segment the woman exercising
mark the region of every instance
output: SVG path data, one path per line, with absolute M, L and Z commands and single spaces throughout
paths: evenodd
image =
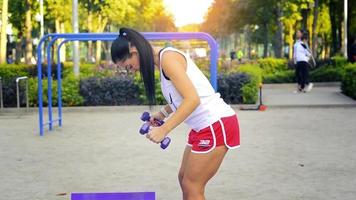
M 169 47 L 161 49 L 157 47 L 153 47 L 140 33 L 132 29 L 121 27 L 118 38 L 112 43 L 111 52 L 113 62 L 120 67 L 124 67 L 134 71 L 140 71 L 150 105 L 154 104 L 155 100 L 155 87 L 154 74 L 155 66 L 159 68 L 162 92 L 168 104 L 151 117 L 151 123 L 156 119 L 165 120 L 163 119 L 168 118 L 162 126 L 153 128 L 147 135 L 148 139 L 155 143 L 159 143 L 176 127 L 184 121 L 191 129 L 185 149 L 178 177 L 183 194 L 183 200 L 205 200 L 204 193 L 206 184 L 216 173 L 221 164 L 228 149 L 233 149 L 239 147 L 240 143 L 238 119 L 233 109 L 220 98 L 220 94 L 215 92 L 207 78 L 203 74 L 192 60 L 184 53 L 176 49 Z

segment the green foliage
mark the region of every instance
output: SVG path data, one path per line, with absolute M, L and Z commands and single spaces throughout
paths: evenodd
M 155 71 L 155 90 L 156 104 L 158 105 L 162 105 L 166 104 L 166 101 L 162 93 L 160 81 L 160 75 L 159 71 Z M 140 101 L 147 105 L 148 103 L 148 101 L 146 95 L 144 84 L 141 78 L 139 73 L 136 73 L 134 77 L 135 86 L 136 85 L 137 85 L 139 89 L 139 97 Z
M 270 83 L 291 83 L 295 82 L 295 71 L 293 70 L 288 70 L 284 71 L 279 71 L 272 74 L 264 74 L 263 77 L 263 83 L 269 84 Z
M 342 82 L 341 89 L 343 93 L 347 95 L 356 100 L 356 63 L 352 64 L 350 64 L 345 68 L 345 72 L 342 78 Z
M 62 80 L 62 105 L 65 106 L 78 106 L 83 105 L 83 98 L 79 93 L 79 79 L 75 78 L 73 75 Z M 36 78 L 30 78 L 29 81 L 29 100 L 30 106 L 38 106 L 38 79 Z M 43 101 L 43 105 L 46 106 L 48 105 L 48 79 L 42 79 L 42 87 L 43 95 L 42 97 Z M 57 107 L 58 103 L 57 99 L 58 95 L 57 90 L 57 86 L 58 82 L 56 80 L 52 80 L 52 105 Z
M 14 64 L 0 64 L 0 77 L 2 77 L 2 79 L 9 79 L 22 76 L 27 76 L 29 75 L 28 70 L 29 66 L 25 64 L 18 64 L 20 65 Z
M 248 104 L 255 104 L 258 98 L 258 90 L 259 86 L 262 82 L 262 69 L 255 65 L 243 65 L 238 68 L 238 72 L 245 73 L 249 75 L 250 79 L 250 81 L 242 87 L 242 89 L 243 103 Z
M 89 77 L 80 81 L 80 93 L 84 99 L 84 105 L 90 106 L 105 105 L 125 105 L 140 104 L 138 96 L 138 87 L 134 83 L 133 77 L 127 76 L 119 76 L 115 77 L 104 77 L 106 78 L 98 77 Z
M 250 81 L 249 75 L 248 75 L 244 73 L 231 73 L 229 74 L 220 74 L 218 77 L 218 91 L 221 95 L 225 102 L 231 104 L 239 104 L 243 103 L 243 98 L 242 87 Z
M 335 67 L 341 68 L 345 67 L 348 63 L 348 60 L 342 56 L 335 56 L 331 58 L 332 62 Z
M 321 67 L 314 70 L 310 72 L 310 81 L 315 82 L 332 82 L 341 81 L 343 73 L 344 73 L 344 68 L 339 68 L 341 67 L 336 68 L 331 66 L 326 66 L 328 67 Z
M 80 79 L 72 75 L 65 78 L 62 82 L 62 102 L 63 106 L 78 106 L 83 105 L 84 99 L 80 94 Z
M 94 76 L 99 77 L 105 77 L 114 76 L 115 74 L 115 70 L 108 68 L 101 68 L 101 67 L 91 63 L 81 63 L 79 67 L 80 71 L 80 78 L 85 78 Z M 73 69 L 74 67 L 72 62 L 67 62 L 65 63 L 64 64 L 63 77 L 72 76 L 74 76 L 74 72 Z
M 30 78 L 29 81 L 29 102 L 30 106 L 38 106 L 38 79 L 36 78 Z M 42 79 L 42 94 L 43 106 L 47 106 L 48 104 L 48 79 Z M 57 81 L 52 80 L 52 104 L 53 106 L 57 106 Z
M 286 70 L 288 69 L 287 61 L 286 59 L 270 58 L 266 58 L 262 59 L 259 59 L 258 62 L 260 67 L 263 71 L 265 73 L 270 74 L 268 73 L 273 73 Z

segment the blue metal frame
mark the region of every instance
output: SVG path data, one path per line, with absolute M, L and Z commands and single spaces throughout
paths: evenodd
M 112 41 L 116 39 L 119 33 L 79 33 L 77 34 L 49 34 L 45 36 L 41 39 L 37 48 L 38 62 L 37 61 L 38 73 L 38 90 L 39 112 L 39 123 L 40 135 L 43 136 L 44 128 L 43 126 L 47 124 L 49 125 L 49 130 L 52 130 L 53 126 L 53 122 L 58 121 L 60 126 L 62 126 L 62 109 L 61 80 L 60 73 L 61 75 L 60 58 L 60 50 L 63 45 L 67 42 L 72 41 L 89 41 L 93 40 L 108 41 Z M 146 32 L 142 34 L 149 40 L 178 40 L 199 39 L 207 41 L 210 47 L 210 80 L 212 85 L 215 90 L 217 90 L 217 74 L 218 52 L 218 47 L 217 43 L 209 34 L 200 32 L 188 33 L 162 32 Z M 58 39 L 64 39 L 58 47 L 57 52 L 57 56 L 58 60 L 57 65 L 57 77 L 58 83 L 57 87 L 58 95 L 58 119 L 53 120 L 52 115 L 52 91 L 51 62 L 51 49 L 53 45 Z M 48 109 L 49 121 L 44 124 L 43 121 L 43 102 L 42 97 L 43 93 L 42 88 L 42 54 L 41 52 L 42 46 L 47 39 L 50 39 L 47 48 L 47 59 L 48 97 Z

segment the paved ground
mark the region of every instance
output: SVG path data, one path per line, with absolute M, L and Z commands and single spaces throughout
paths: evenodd
M 356 102 L 350 98 L 342 94 L 340 90 L 340 83 L 314 83 L 314 87 L 312 91 L 308 93 L 295 93 L 296 88 L 296 84 L 265 84 L 263 87 L 263 103 L 269 106 L 282 108 L 283 107 L 356 107 Z
M 1 200 L 52 200 L 70 199 L 69 195 L 73 192 L 108 192 L 155 191 L 159 200 L 175 200 L 181 199 L 179 186 L 176 178 L 188 128 L 184 124 L 177 128 L 171 135 L 173 142 L 169 148 L 164 151 L 141 136 L 137 132 L 141 122 L 137 119 L 144 108 L 140 107 L 128 108 L 109 107 L 105 108 L 74 109 L 66 110 L 64 114 L 64 127 L 58 128 L 42 137 L 38 137 L 37 114 L 33 113 L 17 118 L 10 114 L 0 116 L 0 184 Z M 248 111 L 238 111 L 242 132 L 241 136 L 242 146 L 238 149 L 229 152 L 218 174 L 207 187 L 207 200 L 213 200 L 300 200 L 304 199 L 317 200 L 333 199 L 352 200 L 356 199 L 356 133 L 355 128 L 356 108 L 295 108 L 281 109 L 273 108 L 264 112 Z M 67 195 L 57 196 L 63 193 Z
M 181 157 L 185 144 L 188 127 L 182 125 L 172 132 L 171 137 L 174 141 L 167 150 L 163 151 L 156 145 L 151 143 L 137 133 L 141 123 L 138 118 L 146 107 L 88 107 L 64 109 L 64 127 L 58 128 L 42 137 L 38 136 L 38 121 L 36 112 L 19 115 L 12 109 L 0 112 L 0 200 L 55 200 L 70 199 L 71 192 L 118 192 L 151 191 L 156 192 L 158 200 L 177 200 L 181 198 L 177 177 Z M 218 174 L 207 186 L 207 200 L 305 200 L 322 200 L 329 199 L 352 200 L 356 199 L 356 124 L 356 109 L 354 101 L 340 93 L 338 83 L 317 85 L 311 93 L 301 94 L 293 93 L 295 85 L 289 84 L 265 85 L 263 99 L 268 108 L 266 112 L 250 111 L 238 111 L 241 127 L 241 147 L 228 153 Z

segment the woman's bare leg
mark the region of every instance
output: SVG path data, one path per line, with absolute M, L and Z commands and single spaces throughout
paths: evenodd
M 206 184 L 216 173 L 219 168 L 228 149 L 224 146 L 219 146 L 212 151 L 208 153 L 201 154 L 188 152 L 186 147 L 185 155 L 187 153 L 183 158 L 182 167 L 183 165 L 184 170 L 182 173 L 182 179 L 181 184 L 183 192 L 183 196 L 184 200 L 205 200 L 204 193 Z

